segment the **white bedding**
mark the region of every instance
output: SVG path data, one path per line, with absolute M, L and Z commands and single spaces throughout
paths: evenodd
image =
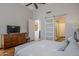
M 20 45 L 22 46 L 15 47 L 16 53 L 15 51 L 15 56 L 64 56 L 62 55 L 67 56 L 65 55 L 69 56 L 67 55 L 74 55 L 72 56 L 77 55 L 79 55 L 79 49 L 76 45 L 71 43 L 70 45 L 69 43 L 69 45 L 66 49 L 65 51 L 58 51 L 59 47 L 60 49 L 61 43 L 63 46 L 64 42 L 62 42 L 62 43 L 48 40 L 42 40 L 40 41 L 34 42 L 26 44 Z M 57 46 L 58 45 L 60 46 Z

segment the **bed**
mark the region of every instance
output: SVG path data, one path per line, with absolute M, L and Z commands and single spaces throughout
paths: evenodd
M 61 47 L 62 49 L 65 44 L 66 46 L 65 42 L 66 41 L 61 42 L 57 42 L 49 40 L 39 40 L 41 41 L 36 41 L 26 44 L 25 44 L 15 47 L 15 56 L 79 56 L 79 49 L 75 43 L 77 43 L 73 40 L 71 40 L 71 41 L 67 47 L 64 49 L 66 50 L 61 50 Z

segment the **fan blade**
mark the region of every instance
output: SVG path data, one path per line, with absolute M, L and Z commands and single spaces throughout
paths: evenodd
M 35 8 L 38 9 L 38 7 L 36 3 L 34 3 Z
M 37 3 L 40 4 L 47 4 L 45 3 Z
M 24 6 L 28 6 L 32 4 L 33 3 L 30 3 L 26 5 Z

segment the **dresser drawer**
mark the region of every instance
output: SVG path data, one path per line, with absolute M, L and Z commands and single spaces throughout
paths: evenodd
M 5 34 L 4 37 L 4 48 L 7 48 L 15 46 L 22 44 L 26 42 L 26 33 L 15 33 L 13 34 Z M 29 38 L 29 40 L 30 40 L 30 39 Z

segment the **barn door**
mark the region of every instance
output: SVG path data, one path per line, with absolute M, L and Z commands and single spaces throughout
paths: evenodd
M 54 22 L 54 17 L 48 17 L 50 18 L 46 18 L 45 21 L 45 38 L 48 40 L 54 40 L 54 32 L 55 24 L 54 26 L 55 20 Z

